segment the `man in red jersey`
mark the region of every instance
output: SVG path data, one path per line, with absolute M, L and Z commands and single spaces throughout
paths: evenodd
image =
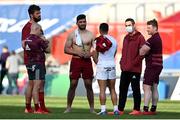
M 158 24 L 156 20 L 154 19 L 147 22 L 147 31 L 150 36 L 151 34 L 151 36 L 142 47 L 140 50 L 140 54 L 141 56 L 145 56 L 146 65 L 146 69 L 145 69 L 143 86 L 144 94 L 144 106 L 143 110 L 144 110 L 143 114 L 147 115 L 151 115 L 156 114 L 156 111 L 158 99 L 159 98 L 158 91 L 159 76 L 161 72 L 163 67 L 162 52 L 162 41 L 159 33 L 158 32 Z M 152 101 L 152 105 L 150 111 L 149 110 L 149 105 L 150 101 Z
M 41 82 L 45 80 L 46 69 L 45 68 L 45 54 L 48 47 L 48 43 L 50 42 L 41 38 L 42 32 L 41 28 L 42 29 L 40 25 L 36 23 L 33 23 L 31 26 L 31 31 L 29 37 L 25 40 L 24 44 L 25 46 L 24 51 L 26 52 L 27 56 L 27 63 L 26 67 L 28 72 L 29 80 L 30 81 L 32 81 L 32 91 L 31 91 L 33 98 L 35 108 L 34 113 L 47 113 L 47 112 L 43 110 L 43 108 L 39 106 L 39 94 Z M 24 112 L 29 112 L 27 111 L 26 111 Z
M 31 29 L 31 25 L 34 23 L 36 23 L 40 21 L 41 20 L 41 16 L 40 7 L 36 5 L 32 4 L 34 5 L 30 5 L 28 11 L 30 18 L 30 19 L 27 24 L 23 27 L 22 32 L 22 44 L 23 48 L 25 47 L 24 42 L 24 40 L 28 37 L 29 37 Z M 31 103 L 32 93 L 31 94 L 32 89 L 33 81 L 29 81 L 28 84 L 25 95 L 26 97 L 26 107 L 25 112 L 28 113 L 32 113 L 33 111 L 31 107 Z M 41 81 L 39 94 L 39 98 L 40 106 L 44 112 L 48 113 L 50 111 L 45 107 L 44 96 L 44 87 L 45 81 L 43 81 L 45 80 Z M 24 64 L 27 65 L 28 63 L 28 57 L 26 51 L 24 51 Z

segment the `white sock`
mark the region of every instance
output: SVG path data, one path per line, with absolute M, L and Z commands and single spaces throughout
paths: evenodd
M 106 105 L 101 105 L 101 112 L 107 111 L 106 110 Z
M 116 105 L 114 105 L 114 111 L 118 111 L 118 106 Z

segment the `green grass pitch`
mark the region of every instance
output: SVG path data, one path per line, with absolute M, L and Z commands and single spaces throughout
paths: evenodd
M 146 115 L 136 116 L 128 115 L 128 114 L 132 109 L 133 105 L 133 101 L 132 99 L 128 99 L 127 104 L 126 102 L 125 114 L 120 116 L 109 115 L 101 116 L 97 116 L 96 114 L 92 114 L 89 112 L 89 108 L 88 103 L 86 97 L 75 97 L 75 99 L 72 108 L 73 106 L 72 112 L 70 113 L 65 114 L 63 113 L 65 109 L 66 105 L 66 98 L 60 97 L 46 97 L 46 102 L 47 106 L 51 111 L 53 113 L 47 114 L 25 114 L 24 111 L 24 100 L 25 102 L 24 96 L 0 96 L 0 119 L 171 119 L 180 119 L 180 101 L 169 101 L 171 100 L 160 101 L 158 104 L 158 110 L 157 108 L 158 114 L 156 115 Z M 100 106 L 98 97 L 95 97 L 95 108 L 97 112 L 99 112 Z M 107 99 L 107 107 L 108 111 L 112 111 L 113 107 L 109 97 Z M 143 106 L 143 102 L 142 100 L 142 104 Z

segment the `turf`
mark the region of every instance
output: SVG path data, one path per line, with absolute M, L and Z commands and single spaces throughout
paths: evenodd
M 25 114 L 24 111 L 24 97 L 22 96 L 0 96 L 0 119 L 12 119 L 10 118 L 17 119 L 171 119 L 176 119 L 180 118 L 180 101 L 171 101 L 167 100 L 163 101 L 160 101 L 158 105 L 158 114 L 156 115 L 150 115 L 132 116 L 127 114 L 132 110 L 132 107 L 133 103 L 132 99 L 128 99 L 126 106 L 125 113 L 124 115 L 118 116 L 110 115 L 102 116 L 98 116 L 94 114 L 89 113 L 89 109 L 88 104 L 86 97 L 76 97 L 73 104 L 73 111 L 70 113 L 65 114 L 63 113 L 65 109 L 66 103 L 66 98 L 58 97 L 46 97 L 46 100 L 48 108 L 50 109 L 52 113 L 50 114 Z M 95 97 L 95 107 L 97 112 L 98 112 L 100 107 L 98 97 Z M 107 105 L 108 111 L 112 111 L 113 107 L 111 103 L 110 98 L 108 98 L 107 101 Z

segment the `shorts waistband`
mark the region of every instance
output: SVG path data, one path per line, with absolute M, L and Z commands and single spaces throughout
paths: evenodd
M 83 60 L 91 60 L 91 58 L 82 58 L 78 56 L 72 56 L 72 59 L 76 59 Z

